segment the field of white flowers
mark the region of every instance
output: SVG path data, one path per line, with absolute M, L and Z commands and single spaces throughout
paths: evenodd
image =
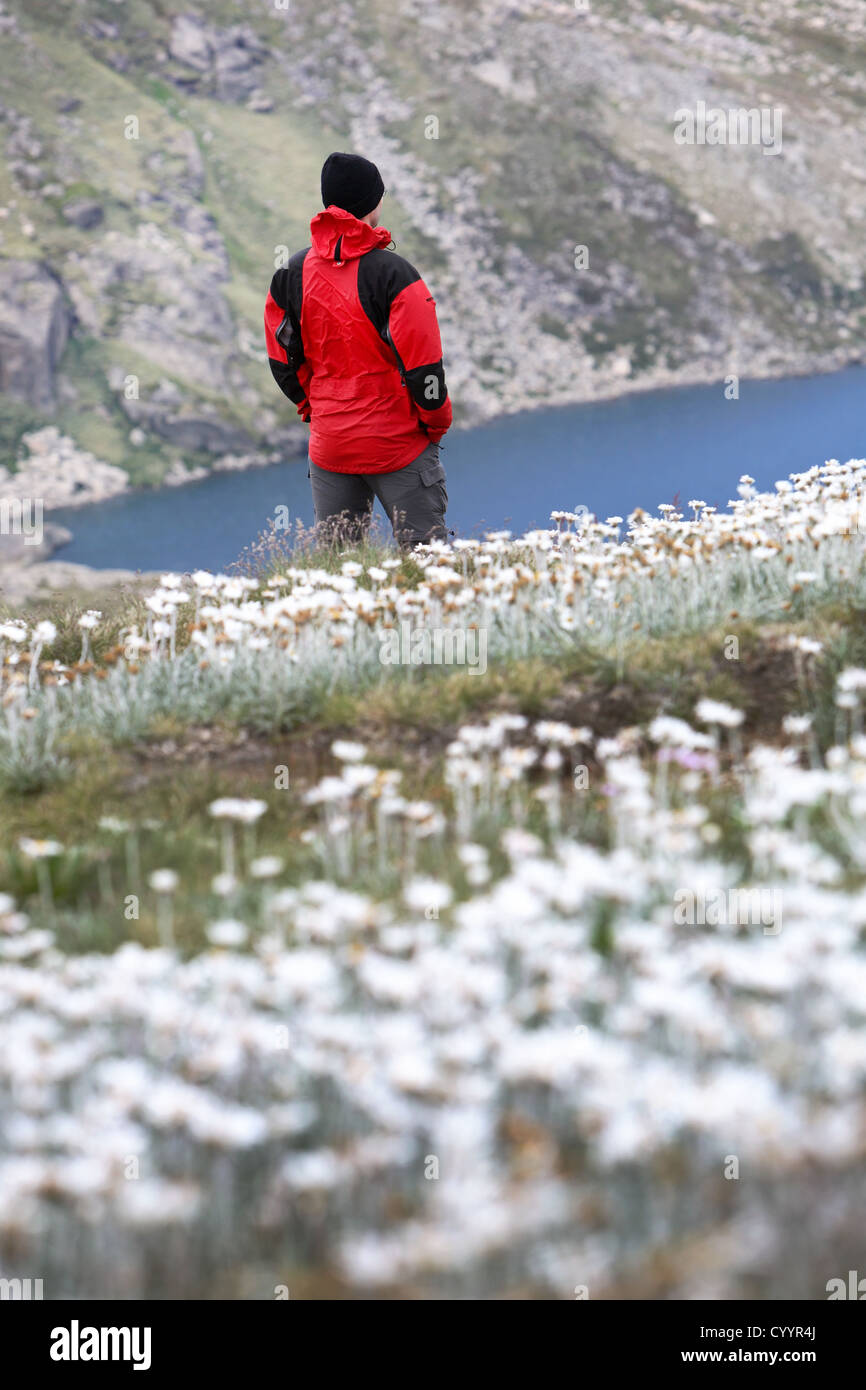
M 0 771 L 6 791 L 0 906 L 0 1274 L 43 1279 L 46 1297 L 520 1297 L 825 1298 L 826 1283 L 864 1260 L 859 1214 L 866 1135 L 866 678 L 860 642 L 866 603 L 866 460 L 826 464 L 759 494 L 748 477 L 724 514 L 700 503 L 598 522 L 563 511 L 547 530 L 434 545 L 415 554 L 285 564 L 262 578 L 173 574 L 100 646 L 108 616 L 86 611 L 62 634 L 56 617 L 0 621 Z M 662 652 L 650 718 L 597 728 L 502 694 L 527 662 L 554 673 L 585 658 L 620 690 L 648 648 Z M 685 703 L 671 644 L 718 631 L 719 663 L 735 675 L 748 643 L 771 646 L 779 660 L 740 702 L 711 692 Z M 488 673 L 382 663 L 383 637 L 407 620 L 414 630 L 484 634 Z M 168 727 L 219 743 L 205 780 L 186 762 L 153 781 L 140 759 Z M 409 747 L 381 720 L 373 737 L 345 717 L 396 692 L 415 739 Z M 460 676 L 474 712 L 424 731 L 432 700 Z M 88 783 L 132 756 L 137 771 L 103 805 Z M 242 731 L 255 748 L 242 764 L 221 763 L 224 730 Z

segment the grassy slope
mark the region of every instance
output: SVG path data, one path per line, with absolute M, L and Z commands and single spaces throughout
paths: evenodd
M 495 220 L 483 243 L 490 268 L 502 266 L 506 241 L 521 249 L 558 279 L 570 309 L 544 304 L 536 324 L 569 354 L 580 348 L 602 367 L 621 346 L 630 350 L 632 374 L 689 366 L 694 333 L 718 345 L 720 376 L 737 344 L 723 342 L 723 318 L 744 323 L 746 342 L 767 339 L 766 364 L 772 366 L 775 341 L 817 355 L 857 337 L 864 324 L 862 269 L 854 250 L 863 212 L 863 173 L 849 135 L 862 117 L 861 71 L 866 39 L 833 8 L 833 29 L 815 30 L 811 6 L 765 1 L 745 14 L 729 5 L 596 4 L 592 28 L 577 16 L 511 15 L 489 27 L 467 6 L 458 44 L 442 59 L 449 33 L 380 0 L 362 0 L 346 18 L 345 38 L 361 50 L 408 112 L 382 129 L 448 199 L 442 180 L 459 174 L 477 178 L 480 210 Z M 223 415 L 246 428 L 287 422 L 260 358 L 261 299 L 275 247 L 306 244 L 309 208 L 316 207 L 320 161 L 329 150 L 351 141 L 349 99 L 364 94 L 352 64 L 343 72 L 328 17 L 308 2 L 279 18 L 256 4 L 209 3 L 205 18 L 214 25 L 249 24 L 274 55 L 257 79 L 276 105 L 265 115 L 184 91 L 182 66 L 162 59 L 177 6 L 88 0 L 87 6 L 61 7 L 35 0 L 19 10 L 24 40 L 4 34 L 0 98 L 28 117 L 45 148 L 44 177 L 64 184 L 63 200 L 20 191 L 0 166 L 0 205 L 15 205 L 0 229 L 3 256 L 45 256 L 73 286 L 82 273 L 73 258 L 99 243 L 59 217 L 60 201 L 94 195 L 106 209 L 105 230 L 132 237 L 141 221 L 152 222 L 186 255 L 169 198 L 184 193 L 186 139 L 192 133 L 205 166 L 203 204 L 213 216 L 230 258 L 230 280 L 219 288 L 252 348 L 231 357 L 238 385 L 177 378 L 196 404 L 218 404 Z M 78 398 L 62 402 L 57 422 L 83 446 L 130 470 L 134 483 L 156 482 L 171 460 L 159 438 L 130 450 L 128 421 L 105 379 L 111 366 L 138 373 L 146 390 L 171 371 L 116 340 L 118 322 L 136 302 L 159 303 L 159 283 L 134 279 L 107 290 L 107 318 L 100 332 L 70 344 L 62 372 Z M 670 136 L 674 106 L 698 98 L 752 103 L 760 96 L 785 109 L 786 163 L 757 152 L 677 147 Z M 411 225 L 400 204 L 398 186 L 386 211 L 401 252 L 420 262 L 449 299 L 451 268 L 439 247 Z M 292 63 L 299 52 L 315 53 L 335 86 L 332 100 L 298 108 Z M 509 64 L 515 77 L 534 81 L 537 95 L 529 104 L 474 78 L 476 55 Z M 13 405 L 0 409 L 0 443 L 7 451 L 38 417 Z M 473 359 L 487 385 L 509 397 L 510 379 L 470 334 Z M 591 274 L 582 279 L 575 316 L 572 246 L 591 245 Z M 79 133 L 65 133 L 56 109 L 70 93 L 80 98 Z M 99 40 L 82 31 L 82 20 L 117 25 L 119 38 Z M 595 53 L 620 65 L 622 84 L 591 70 Z M 122 120 L 132 113 L 141 121 L 141 140 L 122 139 Z M 440 118 L 440 140 L 424 139 L 425 114 Z M 697 207 L 716 218 L 709 232 L 696 228 Z M 647 32 L 651 16 L 675 29 Z M 598 313 L 599 295 L 614 296 Z
M 65 186 L 62 198 L 43 199 L 16 188 L 5 165 L 0 166 L 0 204 L 17 206 L 3 227 L 2 253 L 9 257 L 32 258 L 35 248 L 74 285 L 78 276 L 73 257 L 92 248 L 92 234 L 70 227 L 60 215 L 60 205 L 74 197 L 96 197 L 106 210 L 105 230 L 132 238 L 144 220 L 176 240 L 172 208 L 158 196 L 182 177 L 185 164 L 183 140 L 191 130 L 206 168 L 202 204 L 213 216 L 232 263 L 227 296 L 234 315 L 258 341 L 268 268 L 279 244 L 294 250 L 308 239 L 308 207 L 315 202 L 319 169 L 335 138 L 320 121 L 297 113 L 288 132 L 283 122 L 214 100 L 192 97 L 134 67 L 120 75 L 88 52 L 70 13 L 43 4 L 28 9 L 25 23 L 34 25 L 34 43 L 9 40 L 3 63 L 3 92 L 18 112 L 31 118 L 33 133 L 56 155 L 58 148 L 55 108 L 72 93 L 83 103 L 73 114 L 86 135 L 62 141 L 61 165 Z M 63 373 L 78 398 L 51 416 L 62 430 L 103 458 L 127 468 L 135 485 L 157 482 L 168 464 L 167 450 L 159 440 L 135 450 L 128 446 L 131 425 L 106 381 L 107 369 L 118 364 L 139 376 L 143 395 L 166 376 L 198 399 L 218 404 L 223 414 L 250 428 L 262 407 L 227 398 L 219 383 L 173 376 L 164 364 L 115 341 L 118 317 L 136 302 L 160 303 L 160 286 L 151 279 L 109 287 L 106 330 L 94 337 L 78 331 L 64 356 Z M 152 42 L 169 32 L 148 6 L 124 6 L 123 22 L 129 33 L 150 29 Z M 8 449 L 24 429 L 43 423 L 36 411 L 9 409 L 3 441 Z M 263 360 L 243 362 L 252 389 L 262 394 Z M 124 120 L 131 114 L 139 119 L 140 139 L 123 138 Z M 238 17 L 232 6 L 223 6 L 226 23 Z M 119 18 L 116 7 L 108 5 L 105 17 Z M 21 229 L 28 221 L 35 230 L 29 237 Z M 138 200 L 144 194 L 151 197 L 143 209 Z

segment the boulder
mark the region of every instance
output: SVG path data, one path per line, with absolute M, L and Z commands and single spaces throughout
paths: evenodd
M 38 189 L 44 180 L 44 171 L 38 163 L 22 160 L 10 160 L 7 167 L 10 173 L 14 175 L 17 182 L 21 187 L 31 190 Z
M 63 215 L 66 220 L 80 229 L 89 230 L 103 222 L 104 214 L 102 206 L 94 200 L 78 199 L 64 204 L 62 209 Z
M 185 452 L 200 452 L 216 454 L 240 452 L 251 448 L 253 441 L 245 431 L 216 415 L 208 414 L 165 414 L 154 415 L 149 422 L 152 430 L 177 448 Z
M 221 101 L 234 102 L 247 100 L 258 87 L 256 69 L 267 53 L 248 26 L 236 26 L 227 31 L 215 34 L 216 57 L 215 64 L 216 94 Z
M 151 401 L 159 405 L 175 407 L 179 406 L 183 400 L 183 394 L 177 384 L 169 379 L 163 377 L 154 389 L 150 396 Z
M 0 260 L 0 393 L 8 394 L 41 409 L 52 408 L 56 398 L 56 370 L 70 333 L 71 319 L 60 283 L 40 263 L 20 260 Z
M 245 430 L 208 408 L 182 407 L 182 396 L 173 383 L 164 382 L 146 399 L 121 399 L 120 403 L 126 415 L 138 428 L 142 427 L 170 443 L 181 452 L 201 452 L 213 454 L 224 454 L 247 450 L 252 447 L 253 442 Z
M 169 52 L 175 60 L 202 73 L 207 72 L 210 68 L 213 56 L 213 47 L 205 24 L 194 15 L 180 15 L 174 21 L 169 42 Z
M 257 88 L 255 69 L 267 58 L 268 50 L 249 25 L 235 25 L 225 29 L 209 25 L 194 15 L 185 14 L 177 17 L 172 28 L 169 46 L 170 56 L 180 68 L 191 70 L 188 76 L 179 71 L 174 79 L 185 86 L 194 85 L 198 91 L 200 79 L 208 79 L 208 85 L 222 102 L 246 101 Z

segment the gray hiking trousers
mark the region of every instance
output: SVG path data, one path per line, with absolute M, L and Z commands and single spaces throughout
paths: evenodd
M 445 512 L 447 504 L 446 475 L 439 456 L 439 444 L 430 442 L 418 457 L 401 469 L 381 474 L 343 474 L 324 469 L 309 461 L 309 472 L 317 526 L 347 541 L 360 540 L 370 525 L 375 499 L 380 501 L 392 526 L 395 538 L 401 546 L 408 548 L 435 539 L 446 540 Z

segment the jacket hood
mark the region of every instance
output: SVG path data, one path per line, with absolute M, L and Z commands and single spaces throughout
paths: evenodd
M 358 258 L 376 247 L 387 245 L 391 240 L 390 232 L 384 227 L 373 227 L 335 205 L 330 205 L 312 219 L 310 226 L 312 247 L 319 256 L 333 260 L 343 261 Z

